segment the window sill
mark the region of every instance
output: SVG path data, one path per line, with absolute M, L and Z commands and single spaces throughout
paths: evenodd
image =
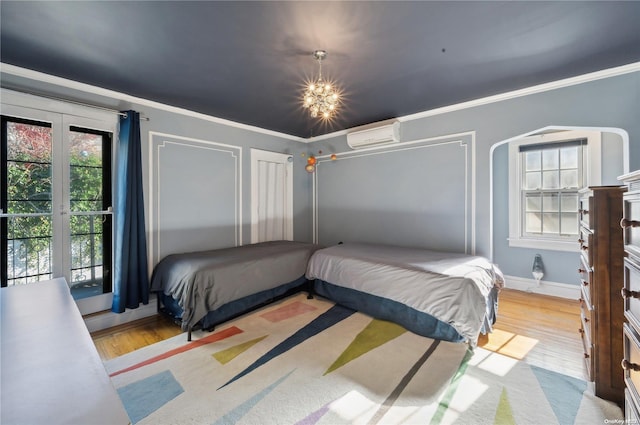
M 556 251 L 579 252 L 580 248 L 577 241 L 559 241 L 539 239 L 521 238 L 508 238 L 509 245 L 510 247 L 538 249 Z

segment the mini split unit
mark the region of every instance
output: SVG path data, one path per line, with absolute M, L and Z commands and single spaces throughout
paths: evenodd
M 352 149 L 356 149 L 398 143 L 400 140 L 400 121 L 394 121 L 391 123 L 353 132 L 347 134 L 347 143 Z

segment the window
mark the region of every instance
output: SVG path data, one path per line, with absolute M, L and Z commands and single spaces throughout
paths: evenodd
M 599 150 L 599 133 L 587 132 L 565 131 L 526 138 L 510 144 L 510 246 L 557 250 L 576 251 L 578 247 L 576 242 L 578 233 L 578 191 L 589 184 L 593 179 L 589 172 L 589 152 L 595 144 Z
M 75 300 L 111 292 L 112 231 L 111 192 L 112 132 L 78 126 L 71 123 L 96 124 L 92 121 L 48 112 L 48 121 L 19 118 L 5 115 L 1 118 L 2 136 L 0 147 L 0 269 L 1 286 L 20 285 L 65 276 Z

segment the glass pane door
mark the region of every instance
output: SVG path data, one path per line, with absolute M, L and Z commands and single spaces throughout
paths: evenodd
M 2 141 L 0 153 L 0 277 L 2 286 L 32 283 L 57 277 L 65 277 L 70 286 L 72 295 L 77 299 L 109 293 L 112 289 L 111 278 L 112 250 L 111 177 L 112 133 L 79 127 L 69 122 L 60 115 L 51 114 L 49 122 L 2 116 Z M 77 117 L 69 117 L 72 122 L 83 121 Z
M 70 283 L 73 296 L 77 299 L 111 292 L 111 214 L 109 210 L 111 203 L 111 138 L 109 133 L 89 130 L 72 126 L 69 135 L 69 190 L 70 220 L 69 229 L 70 251 Z
M 2 238 L 0 249 L 1 255 L 2 286 L 21 284 L 51 279 L 53 271 L 52 188 L 52 132 L 50 124 L 32 121 L 15 119 L 8 120 L 2 117 L 2 181 L 1 209 L 3 214 L 0 222 Z

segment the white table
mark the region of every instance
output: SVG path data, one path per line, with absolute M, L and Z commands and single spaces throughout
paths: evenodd
M 65 280 L 60 278 L 37 283 L 7 287 L 0 290 L 1 345 L 0 350 L 0 423 L 8 425 L 21 425 L 58 424 L 73 425 L 104 424 L 113 425 L 130 423 L 128 416 L 108 376 Z

